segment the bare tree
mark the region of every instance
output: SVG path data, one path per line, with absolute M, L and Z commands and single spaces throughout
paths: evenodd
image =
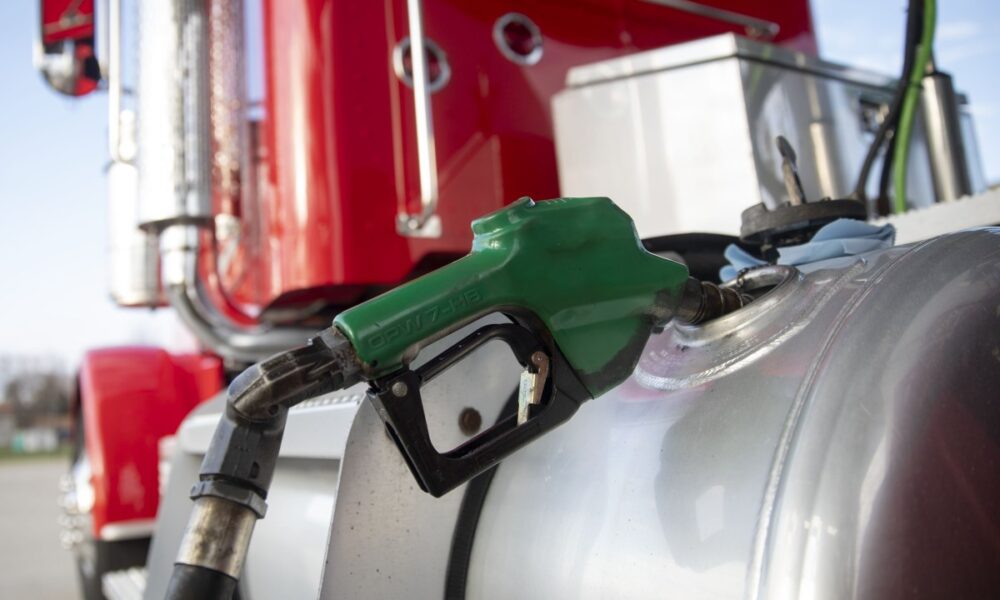
M 0 356 L 0 385 L 3 393 L 0 400 L 11 405 L 14 410 L 15 422 L 18 428 L 32 427 L 41 419 L 68 414 L 70 400 L 69 379 L 57 361 L 44 357 L 20 357 Z

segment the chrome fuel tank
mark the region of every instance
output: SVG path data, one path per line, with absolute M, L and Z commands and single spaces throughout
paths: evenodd
M 362 404 L 347 441 L 322 585 L 322 598 L 800 598 L 983 597 L 1000 591 L 1000 289 L 1000 229 L 951 234 L 921 244 L 820 263 L 787 280 L 751 306 L 702 327 L 669 329 L 651 340 L 633 377 L 606 396 L 586 404 L 569 423 L 502 462 L 487 488 L 481 481 L 436 500 L 420 492 L 368 403 Z M 438 397 L 442 422 L 452 422 L 473 396 L 483 402 L 473 382 Z

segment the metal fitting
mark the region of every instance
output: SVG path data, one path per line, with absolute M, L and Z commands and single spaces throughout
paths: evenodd
M 689 278 L 685 286 L 681 302 L 673 318 L 685 324 L 699 324 L 735 311 L 752 301 L 752 297 L 730 288 Z
M 227 575 L 235 579 L 239 577 L 257 518 L 257 514 L 245 506 L 215 496 L 203 496 L 196 501 L 192 512 L 191 523 L 182 540 L 176 563 L 211 569 Z

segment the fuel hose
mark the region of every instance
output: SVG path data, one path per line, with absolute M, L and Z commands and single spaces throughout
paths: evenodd
M 910 142 L 917 104 L 920 95 L 921 83 L 925 75 L 931 55 L 936 22 L 936 0 L 925 0 L 922 31 L 920 43 L 910 76 L 902 107 L 899 127 L 894 144 L 894 210 L 897 214 L 905 212 L 907 204 L 906 188 L 907 168 Z

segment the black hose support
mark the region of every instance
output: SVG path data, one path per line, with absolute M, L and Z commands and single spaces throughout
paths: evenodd
M 196 566 L 183 564 L 175 564 L 164 600 L 206 600 L 231 599 L 235 595 L 237 583 L 236 579 L 214 570 Z
M 265 516 L 267 495 L 276 465 L 289 408 L 303 400 L 348 387 L 361 380 L 361 364 L 347 338 L 334 328 L 329 328 L 310 340 L 307 344 L 278 354 L 249 368 L 236 378 L 229 387 L 227 403 L 202 464 L 198 481 L 190 491 L 194 505 L 178 554 L 166 596 L 169 600 L 198 599 L 230 600 L 241 572 L 256 521 Z

